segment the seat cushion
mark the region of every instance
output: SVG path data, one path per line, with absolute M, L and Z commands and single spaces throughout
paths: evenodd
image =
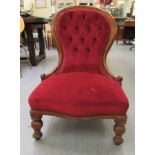
M 32 110 L 44 110 L 72 116 L 89 116 L 109 114 L 125 114 L 128 108 L 128 100 L 121 87 L 119 83 L 110 78 L 109 77 L 97 74 L 80 72 L 76 72 L 72 73 L 65 73 L 51 76 L 40 83 L 37 87 L 31 94 L 29 98 L 29 103 Z

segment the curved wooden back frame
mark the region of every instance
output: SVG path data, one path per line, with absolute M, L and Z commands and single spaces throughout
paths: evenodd
M 114 79 L 115 80 L 119 81 L 121 84 L 122 80 L 122 77 L 118 76 L 119 77 L 116 77 L 110 73 L 110 71 L 108 69 L 106 61 L 107 57 L 107 55 L 113 43 L 115 36 L 117 32 L 117 29 L 115 21 L 111 14 L 110 15 L 107 11 L 92 7 L 88 6 L 70 6 L 72 7 L 68 7 L 63 9 L 55 14 L 51 23 L 51 31 L 53 35 L 52 38 L 53 38 L 57 48 L 58 52 L 59 60 L 57 65 L 55 69 L 51 72 L 50 73 L 41 75 L 41 78 L 42 80 L 47 78 L 53 74 L 54 73 L 56 73 L 61 66 L 63 60 L 62 51 L 61 53 L 62 49 L 62 48 L 57 36 L 56 29 L 57 18 L 59 14 L 63 12 L 71 9 L 82 8 L 87 8 L 96 10 L 105 15 L 108 19 L 109 24 L 111 27 L 111 31 L 108 42 L 104 48 L 103 50 L 105 50 L 103 57 L 103 66 L 106 72 L 107 76 L 108 76 Z

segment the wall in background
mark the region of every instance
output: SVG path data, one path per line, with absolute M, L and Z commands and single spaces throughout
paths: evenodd
M 46 0 L 46 8 L 36 8 L 35 5 L 34 5 L 34 16 L 37 16 L 42 17 L 49 18 L 49 17 L 51 14 L 51 0 Z M 35 0 L 33 0 L 33 3 L 35 4 Z
M 36 8 L 35 5 L 35 0 L 24 0 L 24 9 L 29 10 L 32 6 L 33 8 L 33 15 L 39 17 L 49 18 L 49 17 L 51 14 L 51 0 L 46 0 L 46 8 Z
M 130 13 L 130 9 L 132 5 L 133 0 L 124 0 L 124 4 L 123 7 L 125 8 L 124 11 L 124 15 L 125 17 L 127 13 Z
M 46 0 L 46 8 L 36 8 L 35 5 L 35 0 L 23 0 L 24 2 L 24 7 L 27 11 L 28 10 L 32 7 L 33 7 L 33 15 L 35 16 L 49 18 L 49 17 L 51 14 L 52 8 L 54 11 L 54 7 L 51 7 L 51 0 Z M 127 15 L 125 14 L 130 12 L 131 5 L 133 0 L 112 0 L 114 1 L 118 1 L 122 2 L 121 1 L 125 3 L 123 5 L 124 9 L 124 16 L 125 16 Z M 95 1 L 97 0 L 93 0 Z
M 32 6 L 32 0 L 23 0 L 24 5 L 24 9 L 27 10 L 29 10 Z
M 32 7 L 33 12 L 32 15 L 35 16 L 39 17 L 50 18 L 48 17 L 52 14 L 50 13 L 55 13 L 53 12 L 52 11 L 53 8 L 53 11 L 55 11 L 54 8 L 56 7 L 52 6 L 54 7 L 51 7 L 51 0 L 46 0 L 46 8 L 36 8 L 35 5 L 35 0 L 23 0 L 24 2 L 24 9 L 26 10 L 30 10 Z M 123 16 L 125 17 L 127 12 L 128 14 L 130 11 L 131 5 L 133 0 L 112 0 L 115 1 L 121 1 L 125 3 L 123 5 L 124 9 Z M 48 24 L 47 25 L 47 30 L 50 30 L 50 28 Z M 95 1 L 97 0 L 93 0 Z

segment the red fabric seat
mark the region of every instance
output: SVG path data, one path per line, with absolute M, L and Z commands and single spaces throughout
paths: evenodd
M 82 72 L 73 72 L 71 73 L 64 73 L 56 75 L 51 76 L 40 83 L 38 87 L 33 91 L 29 98 L 29 103 L 32 110 L 44 110 L 74 116 L 89 116 L 96 115 L 111 114 L 109 115 L 116 114 L 125 114 L 128 108 L 128 100 L 121 87 L 119 83 L 109 77 L 98 74 Z

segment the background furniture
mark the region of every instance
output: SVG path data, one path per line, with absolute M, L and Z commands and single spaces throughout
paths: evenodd
M 76 0 L 55 0 L 55 11 L 57 12 L 66 7 L 72 6 L 76 5 Z
M 30 69 L 31 68 L 31 64 L 27 53 L 26 50 L 25 46 L 22 44 L 22 40 L 21 37 L 20 38 L 20 48 L 22 48 L 23 49 L 27 60 L 29 64 Z M 21 34 L 24 30 L 25 26 L 23 18 L 20 16 L 20 36 L 21 36 Z M 21 67 L 20 69 L 20 73 L 21 77 L 22 77 Z
M 126 18 L 127 17 L 114 17 L 114 18 L 116 22 L 117 28 L 116 41 L 117 45 L 118 43 L 119 40 L 123 40 L 124 29 L 124 25 Z
M 33 29 L 32 32 L 33 30 L 33 34 L 35 49 L 36 47 L 36 42 L 39 42 L 38 32 L 36 28 L 35 30 L 35 27 L 31 28 Z M 46 49 L 48 47 L 47 43 L 48 45 L 47 41 L 46 36 L 47 38 L 46 28 L 44 23 L 43 28 L 43 36 Z
M 47 34 L 47 46 L 49 50 L 52 45 L 52 40 L 51 31 L 48 31 Z
M 44 18 L 35 17 L 31 16 L 24 18 L 25 24 L 25 28 L 27 36 L 27 40 L 28 48 L 29 52 L 30 60 L 32 66 L 36 66 L 38 62 L 42 60 L 44 57 L 45 59 L 45 46 L 43 34 L 44 24 L 48 23 L 48 20 Z M 38 33 L 39 41 L 39 47 L 40 51 L 38 56 L 36 56 L 34 45 L 33 30 L 32 32 L 33 28 L 37 29 Z
M 128 40 L 130 45 L 132 40 L 133 41 L 135 38 L 135 20 L 133 19 L 129 19 L 125 21 L 124 28 L 124 32 L 123 41 L 125 45 Z
M 114 19 L 115 19 L 117 26 L 117 28 L 116 41 L 117 45 L 119 40 L 123 40 L 123 43 L 126 44 L 127 44 L 127 42 L 128 40 L 130 45 L 132 40 L 133 41 L 135 38 L 135 20 L 133 18 L 129 18 L 129 19 L 122 17 L 124 18 L 119 18 L 115 17 Z
M 106 58 L 109 50 L 114 40 L 116 34 L 117 28 L 114 20 L 110 14 L 102 10 L 86 6 L 75 6 L 66 8 L 57 13 L 53 19 L 52 24 L 52 30 L 59 55 L 59 61 L 56 69 L 52 72 L 48 74 L 43 74 L 41 77 L 43 80 L 31 94 L 29 98 L 29 104 L 31 108 L 30 115 L 31 113 L 32 123 L 31 125 L 34 130 L 33 137 L 38 141 L 42 135 L 41 130 L 43 123 L 41 119 L 43 115 L 49 115 L 62 117 L 68 119 L 86 120 L 87 119 L 113 119 L 115 123 L 114 127 L 115 135 L 113 139 L 116 145 L 120 145 L 123 141 L 122 135 L 125 131 L 125 125 L 127 118 L 126 114 L 128 107 L 128 100 L 121 87 L 122 77 L 115 77 L 108 71 L 106 63 Z

